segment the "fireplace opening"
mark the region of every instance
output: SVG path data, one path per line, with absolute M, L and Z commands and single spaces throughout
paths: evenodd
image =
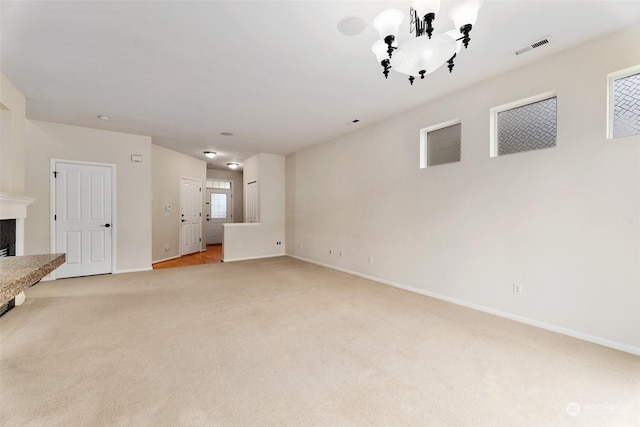
M 16 254 L 16 219 L 5 219 L 0 221 L 0 257 L 15 256 Z M 0 306 L 0 317 L 15 306 L 15 298 L 6 303 L 1 305 Z
M 4 220 L 0 220 L 0 256 L 4 257 L 7 256 L 16 256 L 16 219 L 6 219 Z

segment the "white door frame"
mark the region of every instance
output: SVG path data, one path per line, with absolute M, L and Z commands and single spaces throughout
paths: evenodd
M 211 180 L 214 181 L 230 182 L 230 188 L 228 189 L 210 188 L 206 187 L 205 192 L 205 216 L 205 228 L 204 232 L 205 240 L 205 244 L 208 245 L 209 221 L 214 219 L 210 218 L 211 207 L 210 192 L 223 192 L 230 195 L 227 203 L 229 208 L 228 207 L 228 212 L 230 219 L 229 223 L 235 222 L 234 215 L 234 184 L 232 180 L 227 179 L 207 178 L 207 181 Z M 225 239 L 221 238 L 222 242 Z
M 54 172 L 56 172 L 56 163 L 66 163 L 91 166 L 99 166 L 111 168 L 111 183 L 112 187 L 111 196 L 111 216 L 112 220 L 111 225 L 112 229 L 111 266 L 111 273 L 116 272 L 117 236 L 116 179 L 116 164 L 59 159 L 50 159 L 50 250 L 51 253 L 55 253 L 57 245 L 56 237 L 56 222 L 54 218 L 56 211 L 56 184 Z M 55 269 L 49 276 L 53 280 L 57 279 Z
M 199 206 L 200 212 L 198 226 L 199 230 L 199 243 L 198 252 L 202 252 L 203 220 L 203 216 L 202 216 L 204 196 L 205 192 L 202 191 L 203 185 L 202 180 L 195 178 L 184 176 L 180 176 L 179 181 L 179 194 L 178 194 L 180 206 L 180 214 L 182 214 L 182 184 L 183 180 L 187 180 L 192 181 L 199 183 L 200 189 L 200 195 Z M 178 224 L 179 230 L 179 256 L 185 255 L 183 252 L 183 237 L 182 215 L 178 217 L 180 221 Z

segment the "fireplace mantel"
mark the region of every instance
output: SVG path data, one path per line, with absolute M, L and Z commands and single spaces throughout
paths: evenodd
M 27 217 L 27 206 L 34 202 L 35 199 L 23 196 L 7 193 L 0 193 L 0 220 L 5 219 L 23 219 Z

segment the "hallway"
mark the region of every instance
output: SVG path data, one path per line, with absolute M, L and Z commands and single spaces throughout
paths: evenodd
M 207 250 L 203 252 L 199 252 L 183 256 L 170 260 L 156 263 L 152 266 L 154 270 L 158 269 L 180 267 L 204 264 L 217 263 L 222 262 L 222 244 L 216 244 L 214 245 L 207 245 Z

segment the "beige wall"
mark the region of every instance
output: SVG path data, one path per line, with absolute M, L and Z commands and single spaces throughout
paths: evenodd
M 25 195 L 25 118 L 26 100 L 22 94 L 4 75 L 0 73 L 0 188 L 0 192 L 21 195 Z
M 261 153 L 244 161 L 244 171 L 243 175 L 244 187 L 250 182 L 257 181 L 259 194 L 259 222 L 250 224 L 224 224 L 223 256 L 225 261 L 231 261 L 285 255 L 285 158 L 281 156 Z M 280 246 L 276 242 L 281 242 Z
M 174 258 L 180 255 L 179 247 L 180 237 L 180 177 L 197 179 L 203 184 L 202 199 L 203 205 L 205 198 L 206 162 L 156 145 L 152 145 L 152 161 L 153 197 L 152 208 L 153 234 L 153 247 L 152 256 L 153 262 Z M 203 214 L 201 229 L 202 233 L 202 248 L 206 248 L 206 241 L 204 237 L 205 218 Z M 171 206 L 170 213 L 166 213 L 165 206 Z
M 287 157 L 287 252 L 292 255 L 524 321 L 630 351 L 640 353 L 640 136 L 606 140 L 607 74 L 640 64 L 640 28 L 631 28 L 489 80 L 380 123 Z M 489 158 L 489 111 L 492 107 L 550 91 L 558 92 L 558 137 L 557 148 Z M 462 162 L 419 169 L 419 129 L 458 118 L 462 121 Z M 524 295 L 518 296 L 511 292 L 514 281 L 523 285 Z
M 26 192 L 37 199 L 29 208 L 29 214 L 25 224 L 26 254 L 50 253 L 50 159 L 115 164 L 116 187 L 115 191 L 114 236 L 116 255 L 114 262 L 114 273 L 150 269 L 151 263 L 151 137 L 106 131 L 38 121 L 26 120 L 27 159 Z M 144 161 L 140 163 L 130 161 L 132 154 L 142 155 Z
M 243 204 L 243 173 L 238 171 L 217 170 L 207 169 L 207 178 L 232 181 L 233 193 L 233 207 L 234 223 L 240 223 L 244 221 Z

